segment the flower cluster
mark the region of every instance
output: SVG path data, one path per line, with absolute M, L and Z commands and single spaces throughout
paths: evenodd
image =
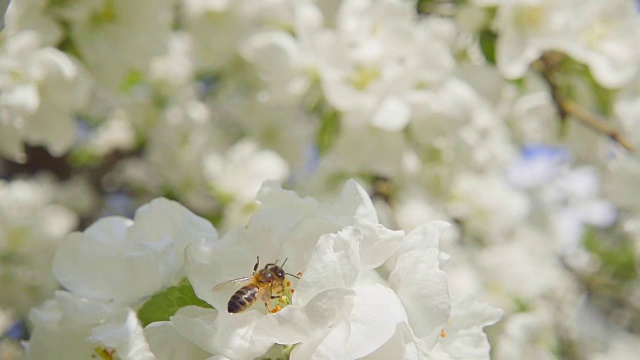
M 0 41 L 0 356 L 27 349 L 31 358 L 344 358 L 515 359 L 594 359 L 635 356 L 634 343 L 640 343 L 640 197 L 636 188 L 640 180 L 640 16 L 635 0 L 161 0 L 94 0 L 88 1 L 10 0 Z M 263 305 L 269 291 L 261 289 L 250 310 L 231 315 L 225 312 L 237 278 L 250 277 L 258 256 L 259 268 L 274 262 L 290 275 L 271 289 L 275 298 Z M 485 335 L 482 327 L 495 323 L 503 310 L 500 323 Z
M 77 226 L 78 218 L 75 212 L 61 204 L 54 194 L 58 185 L 49 178 L 43 177 L 32 180 L 16 180 L 9 182 L 0 180 L 0 277 L 3 289 L 0 293 L 0 303 L 2 308 L 6 308 L 20 315 L 25 315 L 32 308 L 47 298 L 57 287 L 57 281 L 51 273 L 53 257 L 59 243 Z
M 488 358 L 489 345 L 481 328 L 499 321 L 502 311 L 469 299 L 452 305 L 445 274 L 440 268 L 439 239 L 447 224 L 443 222 L 428 223 L 409 233 L 388 229 L 379 224 L 376 211 L 368 195 L 356 182 L 350 180 L 333 203 L 323 204 L 312 198 L 301 198 L 273 183 L 264 184 L 258 195 L 259 208 L 245 227 L 235 228 L 220 239 L 211 224 L 174 202 L 159 198 L 140 208 L 133 220 L 117 217 L 104 217 L 82 233 L 71 234 L 57 251 L 54 263 L 54 273 L 65 289 L 31 314 L 34 329 L 27 353 L 33 358 L 51 356 L 72 359 L 88 358 L 92 354 L 116 354 L 120 359 L 195 358 L 214 355 L 221 359 L 253 359 L 278 350 L 288 352 L 291 359 L 316 359 L 395 358 L 424 359 L 434 357 L 464 358 L 470 354 L 475 358 Z M 293 276 L 285 281 L 290 297 L 269 313 L 258 305 L 234 315 L 227 312 L 227 304 L 234 291 L 215 291 L 216 285 L 248 274 L 257 255 L 264 261 L 286 260 L 286 271 L 298 272 L 299 280 Z M 180 306 L 166 321 L 151 321 L 143 328 L 138 316 L 148 305 L 144 303 L 148 297 L 176 284 L 185 274 L 201 304 Z M 469 345 L 469 336 L 478 342 Z

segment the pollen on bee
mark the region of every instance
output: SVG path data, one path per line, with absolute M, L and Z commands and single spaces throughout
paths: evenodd
M 442 329 L 440 335 L 443 339 L 444 338 L 447 336 L 446 330 L 445 332 L 445 329 Z

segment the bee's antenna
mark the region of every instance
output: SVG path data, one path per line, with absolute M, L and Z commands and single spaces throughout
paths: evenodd
M 300 279 L 300 277 L 296 275 L 291 274 L 291 273 L 286 272 L 284 273 L 290 276 L 294 277 L 298 279 Z
M 301 278 L 297 276 L 289 273 L 287 272 L 285 272 L 285 274 L 292 276 L 298 279 L 299 279 Z M 286 263 L 288 259 L 289 258 L 285 258 L 285 260 L 284 261 L 280 267 L 283 268 Z

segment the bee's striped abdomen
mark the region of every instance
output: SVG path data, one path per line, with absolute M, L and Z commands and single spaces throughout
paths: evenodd
M 230 299 L 228 303 L 228 313 L 238 313 L 242 312 L 246 310 L 257 301 L 257 294 L 259 290 L 258 286 L 254 284 L 249 284 L 237 290 L 234 294 Z

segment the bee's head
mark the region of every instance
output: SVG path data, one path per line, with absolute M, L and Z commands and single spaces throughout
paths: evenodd
M 279 279 L 284 281 L 285 276 L 285 272 L 282 268 L 282 267 L 275 264 L 267 264 L 265 268 L 267 271 L 271 273 Z

